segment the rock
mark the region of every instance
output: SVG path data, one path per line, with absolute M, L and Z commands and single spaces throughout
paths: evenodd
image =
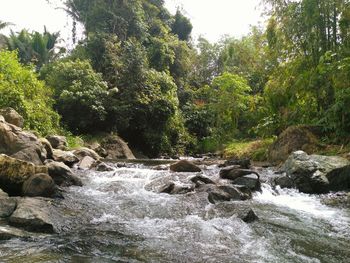
M 239 218 L 243 220 L 243 221 L 247 223 L 251 223 L 259 219 L 257 215 L 255 213 L 250 207 L 249 209 L 245 210 L 238 211 L 237 216 Z
M 270 147 L 268 153 L 268 158 L 271 163 L 277 164 L 283 162 L 288 158 L 291 153 L 299 150 L 303 150 L 309 154 L 313 153 L 320 148 L 320 144 L 318 143 L 317 132 L 318 134 L 317 127 L 307 126 L 291 126 L 284 131 L 279 135 L 277 139 Z
M 81 181 L 78 177 L 74 175 L 72 171 L 68 166 L 61 162 L 59 162 L 51 161 L 46 164 L 48 171 L 49 174 L 56 184 L 60 186 L 66 187 L 74 185 L 77 186 L 81 186 L 83 185 Z
M 50 142 L 51 146 L 55 149 L 64 150 L 66 150 L 68 146 L 67 140 L 65 136 L 53 135 L 51 135 L 46 137 L 46 139 Z
M 85 157 L 87 156 L 93 158 L 95 160 L 99 160 L 101 159 L 101 155 L 100 157 L 94 150 L 84 147 L 81 147 L 81 148 L 74 150 L 73 153 L 76 156 L 81 160 Z
M 30 177 L 38 173 L 47 173 L 48 171 L 45 166 L 37 166 L 32 163 L 16 159 L 0 153 L 0 187 L 6 192 L 11 195 L 22 195 L 22 186 L 25 181 Z
M 70 167 L 72 167 L 74 164 L 79 162 L 79 158 L 72 153 L 72 152 L 60 150 L 58 149 L 54 149 L 53 152 L 53 160 L 57 161 L 58 162 L 62 162 Z
M 341 157 L 333 156 L 309 155 L 302 151 L 298 151 L 291 154 L 290 156 L 281 168 L 281 171 L 285 172 L 287 177 L 289 177 L 292 181 L 294 186 L 302 192 L 309 193 L 326 193 L 330 191 L 335 191 L 350 190 L 350 162 L 346 159 Z
M 90 145 L 88 145 L 88 148 L 94 151 L 100 156 L 104 158 L 106 158 L 108 155 L 108 153 L 99 143 L 95 142 Z
M 172 182 L 170 182 L 170 183 L 162 187 L 159 191 L 159 193 L 176 194 L 185 194 L 194 190 L 194 186 L 191 184 L 180 184 Z
M 22 116 L 16 111 L 13 108 L 7 107 L 5 108 L 0 109 L 0 115 L 2 115 L 7 123 L 9 123 L 18 127 L 23 128 L 24 122 L 24 120 Z
M 79 169 L 90 169 L 94 164 L 96 160 L 93 158 L 89 156 L 85 156 L 79 163 L 78 165 Z
M 201 169 L 197 166 L 190 162 L 186 160 L 182 160 L 174 164 L 170 165 L 170 170 L 174 172 L 201 172 Z
M 55 184 L 52 178 L 47 174 L 36 174 L 31 176 L 23 183 L 22 190 L 22 196 L 37 197 L 35 196 L 49 197 L 53 197 L 57 196 L 57 189 Z
M 238 178 L 233 180 L 232 183 L 236 185 L 240 185 L 245 186 L 251 190 L 252 191 L 260 191 L 261 189 L 261 183 L 259 179 L 256 175 L 245 175 L 247 176 L 238 177 Z
M 0 218 L 6 218 L 10 216 L 14 211 L 17 205 L 16 199 L 14 198 L 2 196 L 1 198 L 0 196 Z
M 218 167 L 238 166 L 244 169 L 249 169 L 251 165 L 251 163 L 250 159 L 246 158 L 242 159 L 232 159 L 225 161 L 226 162 Z
M 197 175 L 195 176 L 190 179 L 192 183 L 193 182 L 196 186 L 197 187 L 198 187 L 203 184 L 214 184 L 216 183 L 207 177 L 199 175 Z
M 46 158 L 46 152 L 42 145 L 34 134 L 24 131 L 20 128 L 11 124 L 4 122 L 0 122 L 0 152 L 7 155 L 12 156 L 18 159 L 31 162 L 35 164 L 41 164 Z
M 1 115 L 0 116 L 0 122 L 5 122 L 5 118 Z
M 227 201 L 231 201 L 244 200 L 251 199 L 252 197 L 251 193 L 248 188 L 232 186 L 228 186 L 224 185 L 225 186 L 217 186 L 208 190 L 208 198 L 209 202 L 214 204 L 218 202 Z
M 33 237 L 33 233 L 31 233 L 18 229 L 17 228 L 6 225 L 7 226 L 0 226 L 0 240 L 8 240 L 14 238 L 31 238 Z
M 9 217 L 9 223 L 11 226 L 18 227 L 22 228 L 28 231 L 44 233 L 55 233 L 59 232 L 57 227 L 55 224 L 57 220 L 58 216 L 52 208 L 47 201 L 40 199 L 26 197 L 28 198 L 20 198 L 17 203 L 17 207 L 13 214 Z
M 235 180 L 240 177 L 246 176 L 247 175 L 254 174 L 257 176 L 258 180 L 260 179 L 260 175 L 256 171 L 247 169 L 238 169 L 235 167 L 226 167 L 228 168 L 221 169 L 220 172 L 220 177 L 224 179 Z
M 47 139 L 43 138 L 39 138 L 39 141 L 44 149 L 45 149 L 46 153 L 46 158 L 49 159 L 53 159 L 53 149 L 50 143 Z
M 290 178 L 285 174 L 280 176 L 279 176 L 275 178 L 274 179 L 273 181 L 275 185 L 279 185 L 282 188 L 293 188 L 294 186 L 293 180 Z
M 8 197 L 8 194 L 1 189 L 0 190 L 0 198 L 3 197 Z
M 102 140 L 101 145 L 107 152 L 107 154 L 106 158 L 111 159 L 135 159 L 135 157 L 125 141 L 122 140 L 119 136 L 115 135 L 108 135 L 107 137 Z
M 110 171 L 112 171 L 116 170 L 112 167 L 103 162 L 102 162 L 98 164 L 95 169 L 97 170 L 95 171 L 105 172 Z

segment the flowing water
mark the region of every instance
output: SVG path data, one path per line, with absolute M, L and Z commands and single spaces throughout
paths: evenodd
M 158 171 L 141 164 L 134 164 L 127 168 L 119 168 L 112 172 L 80 172 L 84 182 L 84 187 L 72 187 L 68 189 L 64 199 L 53 204 L 66 216 L 66 227 L 59 235 L 41 235 L 25 239 L 12 239 L 8 241 L 0 241 L 0 262 L 28 263 L 41 262 L 217 262 L 350 262 L 350 210 L 323 205 L 319 196 L 302 194 L 294 190 L 273 190 L 268 184 L 264 184 L 262 192 L 255 194 L 252 200 L 238 203 L 251 206 L 260 219 L 248 225 L 234 215 L 234 206 L 238 202 L 227 202 L 215 205 L 209 203 L 205 194 L 168 195 L 147 191 L 146 185 L 169 174 L 169 171 Z M 214 165 L 206 168 L 204 174 L 213 178 L 217 177 L 219 169 Z M 263 171 L 265 177 L 272 176 L 273 172 L 267 169 Z M 193 174 L 178 174 L 178 177 L 193 176 Z

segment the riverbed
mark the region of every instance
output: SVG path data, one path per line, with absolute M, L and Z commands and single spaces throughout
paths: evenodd
M 31 238 L 0 241 L 0 262 L 26 263 L 45 262 L 202 262 L 313 262 L 350 262 L 350 209 L 325 205 L 320 196 L 303 194 L 291 189 L 274 189 L 267 183 L 262 184 L 262 192 L 255 193 L 252 200 L 226 202 L 219 204 L 210 204 L 205 193 L 199 194 L 172 195 L 156 193 L 145 189 L 151 182 L 168 174 L 169 170 L 155 170 L 153 166 L 148 166 L 141 164 L 129 164 L 125 167 L 117 168 L 115 163 L 116 170 L 111 172 L 77 171 L 83 180 L 84 186 L 67 188 L 64 194 L 66 199 L 53 201 L 53 205 L 66 217 L 65 227 L 59 235 L 35 235 Z M 249 205 L 260 219 L 248 225 L 235 215 L 234 208 L 239 203 Z M 214 179 L 220 171 L 216 164 L 204 167 L 203 174 Z M 260 171 L 266 179 L 273 175 L 275 170 L 266 168 Z M 193 176 L 194 174 L 179 174 L 178 176 Z

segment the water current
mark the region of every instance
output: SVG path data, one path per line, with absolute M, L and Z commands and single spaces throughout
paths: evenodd
M 350 262 L 350 209 L 335 207 L 322 204 L 320 196 L 303 194 L 295 190 L 275 189 L 264 183 L 261 192 L 255 193 L 252 200 L 239 202 L 227 202 L 215 205 L 209 203 L 205 193 L 199 194 L 171 195 L 148 191 L 147 185 L 169 174 L 169 171 L 160 171 L 141 164 L 131 164 L 126 167 L 110 172 L 78 171 L 84 183 L 84 187 L 72 187 L 68 189 L 63 200 L 54 201 L 53 205 L 66 217 L 65 227 L 59 235 L 34 235 L 30 238 L 0 241 L 0 262 L 13 263 L 60 262 L 191 262 L 238 262 L 294 262 L 327 263 Z M 233 206 L 237 203 L 243 203 L 250 206 L 259 217 L 258 221 L 248 224 L 244 222 L 235 215 Z M 218 176 L 219 168 L 215 165 L 205 167 L 203 174 L 214 179 Z M 273 176 L 273 169 L 265 169 L 261 171 L 265 177 Z M 190 177 L 195 174 L 184 174 L 179 173 L 178 177 Z

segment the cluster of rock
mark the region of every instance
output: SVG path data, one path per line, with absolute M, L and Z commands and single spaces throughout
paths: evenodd
M 170 165 L 170 170 L 174 173 L 155 180 L 146 186 L 146 190 L 174 195 L 175 194 L 194 194 L 207 193 L 208 201 L 213 204 L 217 204 L 226 201 L 244 201 L 252 198 L 252 192 L 261 190 L 260 185 L 260 176 L 256 171 L 248 169 L 247 168 L 246 164 L 240 165 L 230 165 L 221 169 L 220 174 L 216 177 L 210 178 L 202 174 L 201 168 L 186 160 L 182 160 L 174 164 Z M 257 217 L 251 208 L 245 210 L 246 213 L 240 213 L 242 219 L 246 222 L 251 222 L 257 219 Z M 189 176 L 186 176 L 186 173 L 193 173 Z
M 280 169 L 281 176 L 274 179 L 274 183 L 284 188 L 295 188 L 302 192 L 319 194 L 338 191 L 350 190 L 350 161 L 344 158 L 335 156 L 309 155 L 303 151 L 297 151 L 292 153 Z
M 56 135 L 52 135 L 45 138 L 38 138 L 34 133 L 23 130 L 24 119 L 16 111 L 10 108 L 0 109 L 0 220 L 5 219 L 10 225 L 23 228 L 29 231 L 51 233 L 58 231 L 57 224 L 53 224 L 51 219 L 55 217 L 55 222 L 59 216 L 54 216 L 55 212 L 47 198 L 62 198 L 62 187 L 77 186 L 83 186 L 80 178 L 76 176 L 71 168 L 74 166 L 79 169 L 87 169 L 94 168 L 102 171 L 113 169 L 101 161 L 102 157 L 94 150 L 102 153 L 104 157 L 134 158 L 126 143 L 121 140 L 118 136 L 112 135 L 103 142 L 106 148 L 95 142 L 94 149 L 83 147 L 69 152 L 66 137 Z M 10 229 L 0 225 L 0 239 L 23 234 L 20 230 Z M 117 146 L 122 145 L 120 150 Z M 109 145 L 114 142 L 116 145 Z M 113 153 L 118 149 L 117 154 Z

